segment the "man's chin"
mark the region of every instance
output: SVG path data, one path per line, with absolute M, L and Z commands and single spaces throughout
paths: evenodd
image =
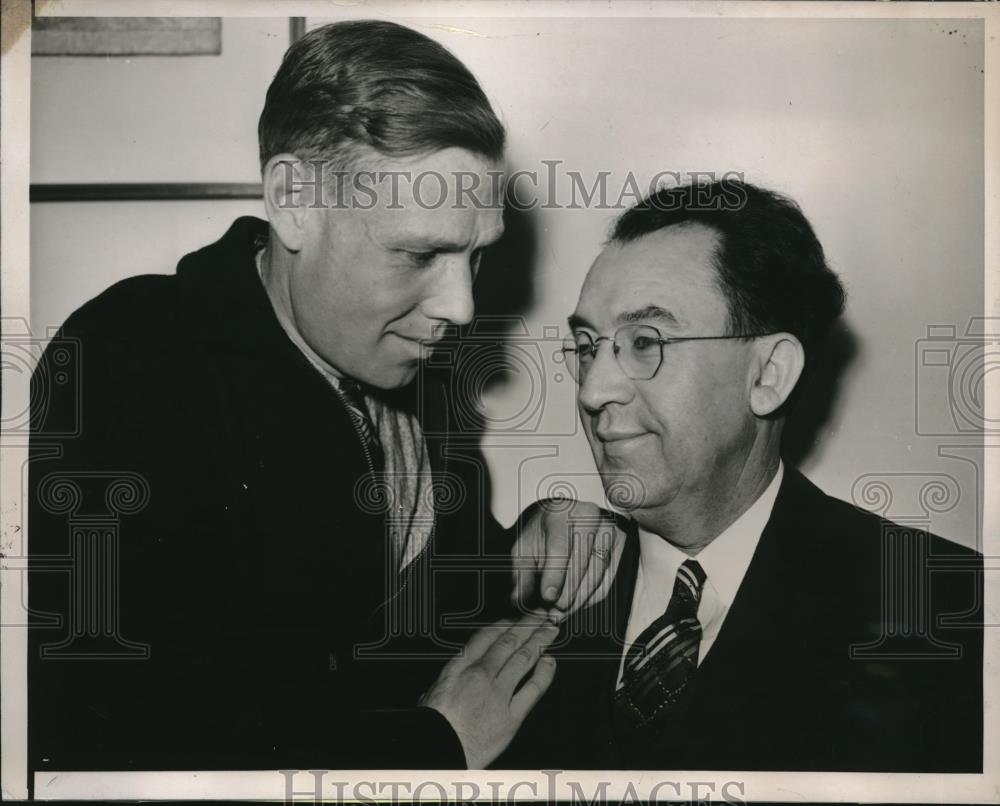
M 611 507 L 624 513 L 630 513 L 643 506 L 647 498 L 646 486 L 641 477 L 635 473 L 624 469 L 601 468 L 601 475 L 606 497 Z
M 368 385 L 386 391 L 402 388 L 412 383 L 420 370 L 420 362 L 414 361 L 398 365 L 375 373 L 371 373 L 366 377 L 357 379 Z

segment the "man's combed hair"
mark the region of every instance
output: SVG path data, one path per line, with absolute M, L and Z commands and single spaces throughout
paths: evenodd
M 502 159 L 506 134 L 476 79 L 462 63 L 440 44 L 406 27 L 383 21 L 349 21 L 326 25 L 308 33 L 289 48 L 269 88 L 258 128 L 261 166 L 278 153 L 290 153 L 304 160 L 325 159 L 333 171 L 350 168 L 364 145 L 387 157 L 408 157 L 452 147 L 463 148 L 494 161 Z
M 734 179 L 723 179 L 715 182 L 690 184 L 660 189 L 618 218 L 610 242 L 623 244 L 667 227 L 695 223 L 709 227 L 720 236 L 715 258 L 718 283 L 727 300 L 732 334 L 760 334 L 779 331 L 792 333 L 803 343 L 808 368 L 812 363 L 818 344 L 845 307 L 845 292 L 837 275 L 828 267 L 822 246 L 797 203 L 783 195 Z

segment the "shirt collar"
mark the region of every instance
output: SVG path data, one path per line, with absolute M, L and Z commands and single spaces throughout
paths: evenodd
M 693 558 L 698 561 L 706 575 L 706 584 L 713 586 L 722 608 L 727 608 L 732 604 L 765 527 L 770 517 L 783 476 L 783 463 L 779 462 L 778 470 L 766 489 L 743 514 Z M 639 528 L 641 574 L 648 580 L 673 580 L 681 564 L 691 557 L 658 535 Z

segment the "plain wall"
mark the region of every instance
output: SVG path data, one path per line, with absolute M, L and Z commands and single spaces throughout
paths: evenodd
M 559 160 L 557 202 L 569 202 L 569 171 L 580 171 L 588 187 L 600 171 L 608 171 L 611 204 L 630 170 L 642 182 L 662 171 L 741 171 L 747 180 L 788 193 L 801 204 L 850 292 L 847 313 L 833 341 L 831 382 L 819 385 L 795 453 L 807 475 L 833 495 L 878 509 L 883 499 L 859 492 L 869 474 L 884 478 L 896 495 L 887 512 L 896 519 L 928 518 L 928 484 L 956 490 L 929 520 L 933 530 L 969 545 L 975 543 L 981 488 L 975 463 L 938 454 L 944 445 L 965 445 L 957 452 L 978 461 L 976 442 L 952 423 L 948 367 L 916 367 L 928 325 L 954 325 L 960 333 L 983 311 L 983 28 L 975 21 L 639 19 L 615 20 L 401 19 L 450 47 L 477 75 L 508 127 L 510 168 L 539 171 L 539 191 L 546 191 L 544 160 Z M 288 41 L 287 20 L 224 20 L 222 57 L 34 58 L 32 81 L 32 173 L 34 181 L 253 181 L 257 179 L 255 127 L 266 86 Z M 507 349 L 517 373 L 488 385 L 485 410 L 492 427 L 485 441 L 497 517 L 509 524 L 524 505 L 569 481 L 586 498 L 603 494 L 573 408 L 573 387 L 553 359 L 586 270 L 600 249 L 616 213 L 615 209 L 539 209 L 517 216 L 519 239 L 489 265 L 511 295 L 509 311 L 523 315 L 527 336 Z M 122 276 L 172 271 L 178 256 L 220 236 L 233 216 L 261 210 L 254 202 L 54 203 L 32 205 L 32 302 L 34 332 L 59 323 L 77 305 Z M 955 361 L 976 347 L 945 342 Z

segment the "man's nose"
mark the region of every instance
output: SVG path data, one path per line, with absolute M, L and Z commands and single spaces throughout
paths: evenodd
M 472 268 L 468 257 L 456 255 L 448 258 L 443 267 L 440 275 L 422 306 L 424 314 L 430 318 L 445 321 L 457 325 L 465 325 L 472 321 L 474 312 Z
M 596 414 L 609 403 L 626 404 L 634 393 L 633 382 L 625 375 L 614 353 L 614 348 L 611 342 L 602 340 L 599 344 L 598 351 L 586 375 L 582 378 L 578 392 L 579 403 L 588 414 Z

